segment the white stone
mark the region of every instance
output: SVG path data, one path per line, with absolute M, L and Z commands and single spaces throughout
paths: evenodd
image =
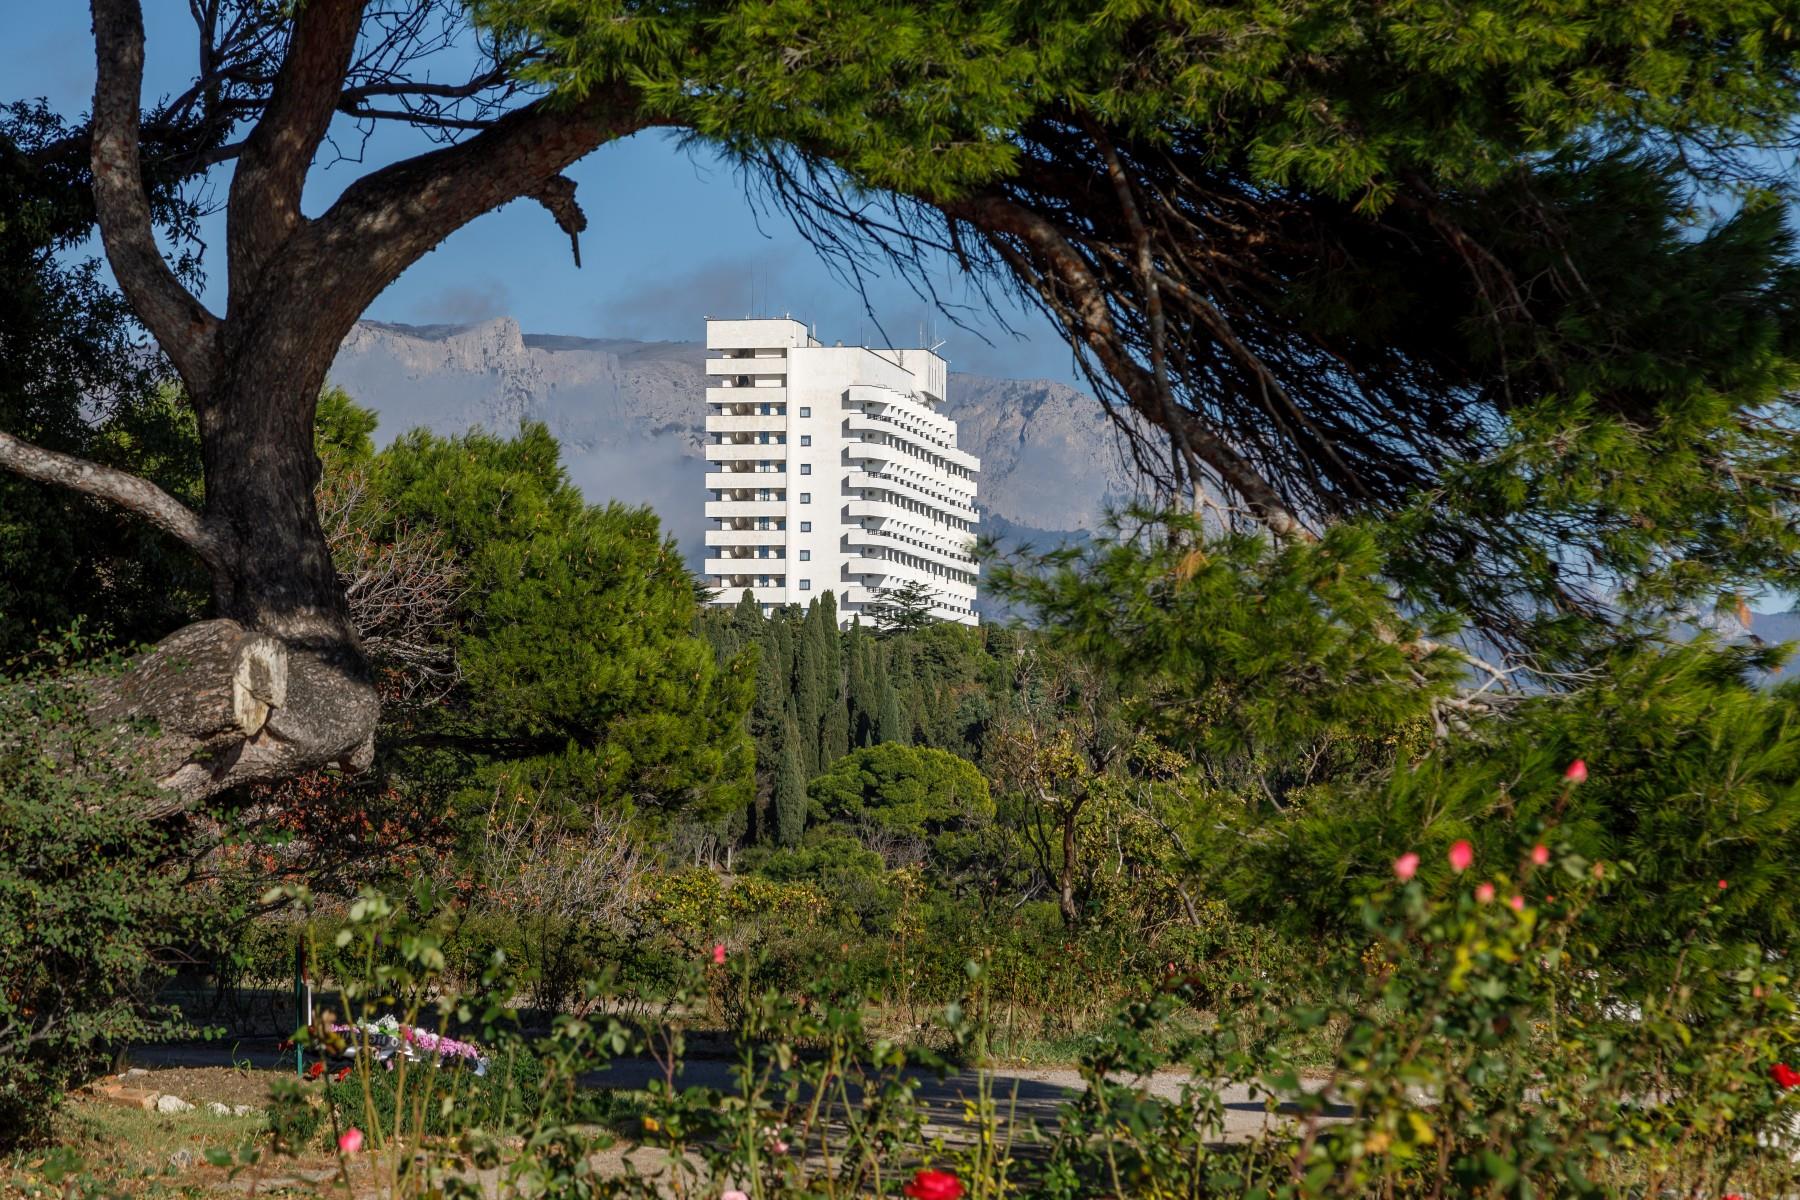
M 233 1114 L 232 1108 L 222 1103 L 216 1102 L 208 1102 L 205 1107 L 208 1113 L 215 1116 L 229 1116 Z
M 156 1109 L 159 1113 L 175 1114 L 193 1111 L 194 1105 L 177 1096 L 165 1094 L 158 1097 L 156 1103 Z

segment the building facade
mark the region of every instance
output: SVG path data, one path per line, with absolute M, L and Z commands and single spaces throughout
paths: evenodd
M 975 499 L 979 460 L 956 447 L 957 425 L 941 413 L 947 378 L 947 363 L 930 350 L 824 346 L 801 323 L 786 318 L 707 321 L 705 573 L 721 604 L 737 604 L 747 588 L 766 611 L 833 591 L 844 622 L 867 610 L 880 591 L 920 582 L 933 591 L 933 614 L 941 619 L 976 624 Z

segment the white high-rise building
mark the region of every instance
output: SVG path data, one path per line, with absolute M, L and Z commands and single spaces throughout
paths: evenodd
M 931 588 L 937 617 L 974 625 L 977 567 L 973 554 L 977 458 L 958 449 L 956 425 L 939 411 L 945 395 L 947 364 L 931 350 L 824 346 L 791 319 L 707 320 L 705 572 L 720 604 L 737 604 L 747 588 L 766 611 L 789 602 L 802 604 L 832 590 L 844 622 L 867 609 L 879 591 L 917 582 Z

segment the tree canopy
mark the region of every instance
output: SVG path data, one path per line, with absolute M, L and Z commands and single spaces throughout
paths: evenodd
M 867 825 L 885 834 L 924 839 L 957 824 L 992 817 L 993 806 L 986 780 L 975 765 L 944 750 L 891 743 L 884 743 L 851 752 L 811 781 L 808 790 L 817 819 Z
M 1285 534 L 1313 533 L 1357 513 L 1392 517 L 1388 570 L 1413 602 L 1461 609 L 1510 648 L 1549 664 L 1579 653 L 1582 628 L 1662 615 L 1797 579 L 1791 427 L 1796 282 L 1788 223 L 1774 194 L 1794 140 L 1796 39 L 1789 17 L 1755 3 L 1622 6 L 1605 2 L 1363 5 L 865 4 L 820 19 L 807 4 L 612 5 L 496 0 L 475 10 L 494 29 L 545 47 L 526 71 L 571 98 L 628 81 L 655 115 L 722 146 L 851 273 L 871 242 L 906 268 L 942 248 L 981 278 L 1035 300 L 1068 334 L 1147 466 L 1180 495 L 1198 489 Z
M 329 764 L 367 762 L 380 703 L 316 509 L 315 406 L 334 350 L 372 298 L 451 232 L 513 198 L 534 198 L 574 241 L 587 225 L 565 167 L 620 136 L 664 126 L 720 150 L 853 281 L 884 260 L 936 299 L 928 266 L 947 254 L 979 288 L 1025 297 L 1058 324 L 1144 467 L 1170 495 L 1288 540 L 1315 541 L 1335 524 L 1364 518 L 1400 610 L 1456 613 L 1546 681 L 1675 616 L 1800 582 L 1793 414 L 1796 271 L 1784 200 L 1797 104 L 1794 14 L 1750 0 L 1428 3 L 1127 4 L 857 0 L 822 14 L 797 0 L 505 0 L 396 6 L 322 0 L 291 8 L 235 2 L 194 8 L 201 66 L 192 88 L 145 108 L 142 15 L 136 0 L 93 0 L 98 86 L 87 124 L 15 120 L 3 147 L 20 190 L 63 180 L 59 239 L 77 238 L 91 208 L 124 299 L 156 340 L 196 415 L 204 486 L 163 487 L 85 445 L 45 448 L 40 427 L 8 417 L 0 461 L 13 471 L 124 507 L 180 541 L 207 567 L 216 614 L 272 638 L 293 680 L 257 753 L 223 759 L 196 745 L 192 769 L 168 778 L 189 795 Z M 156 236 L 187 229 L 189 187 L 228 170 L 225 313 L 208 312 Z M 362 175 L 317 215 L 300 208 L 309 169 L 339 120 L 370 136 L 400 122 L 442 143 Z M 477 60 L 459 82 L 432 73 L 453 46 Z M 801 708 L 835 711 L 818 674 Z M 833 727 L 805 761 L 849 741 Z
M 486 760 L 537 760 L 587 800 L 726 811 L 746 801 L 750 760 L 741 720 L 750 695 L 747 658 L 716 663 L 711 647 L 693 633 L 698 611 L 694 581 L 652 511 L 618 504 L 589 505 L 565 475 L 557 441 L 540 424 L 527 424 L 511 439 L 477 431 L 449 438 L 414 430 L 376 454 L 369 446 L 370 414 L 335 401 L 336 471 L 360 470 L 368 479 L 358 523 L 375 542 L 393 543 L 411 530 L 430 530 L 456 565 L 459 583 L 443 635 L 455 657 L 457 682 L 444 703 L 421 710 L 399 732 L 401 739 Z

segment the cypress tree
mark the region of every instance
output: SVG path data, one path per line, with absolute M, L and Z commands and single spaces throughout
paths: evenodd
M 826 715 L 821 732 L 820 745 L 821 771 L 849 753 L 849 717 L 847 705 L 840 697 L 828 702 Z
M 782 846 L 793 846 L 799 843 L 804 831 L 806 812 L 806 779 L 796 747 L 802 740 L 797 730 L 789 725 L 774 797 L 776 840 Z
M 746 589 L 732 613 L 732 624 L 743 639 L 748 640 L 759 637 L 763 629 L 764 623 L 760 607 L 750 589 Z
M 854 618 L 845 639 L 847 735 L 848 744 L 855 749 L 870 745 L 870 736 L 875 716 L 869 700 L 869 683 L 863 630 L 858 616 Z
M 910 744 L 910 738 L 903 718 L 898 696 L 895 690 L 890 686 L 883 689 L 879 719 L 878 734 L 878 741 L 902 744 Z
M 819 767 L 821 771 L 848 753 L 850 748 L 848 701 L 844 668 L 843 636 L 837 625 L 837 612 L 834 594 L 828 590 L 821 598 L 819 632 L 823 647 L 823 684 L 822 691 L 824 714 L 820 735 Z
M 785 691 L 791 692 L 795 685 L 794 676 L 795 642 L 791 612 L 784 610 L 771 622 L 775 631 L 775 655 L 776 673 Z
M 825 715 L 825 700 L 822 677 L 823 648 L 817 635 L 818 608 L 816 603 L 810 605 L 795 646 L 795 692 L 794 719 L 798 732 L 797 742 L 801 765 L 809 776 L 816 773 L 820 765 L 820 733 Z

